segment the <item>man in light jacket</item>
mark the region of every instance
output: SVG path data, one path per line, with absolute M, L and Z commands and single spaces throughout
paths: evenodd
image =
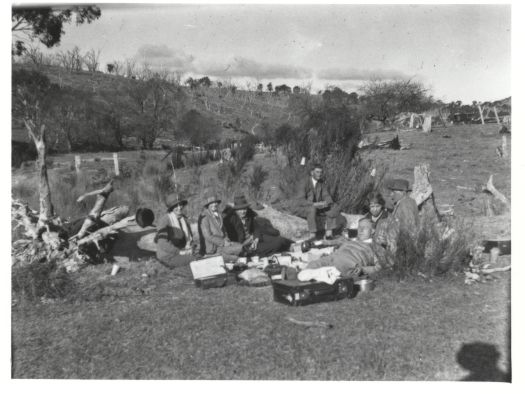
M 201 255 L 214 255 L 219 254 L 230 260 L 234 259 L 239 255 L 242 250 L 242 244 L 229 241 L 224 232 L 223 219 L 218 208 L 221 200 L 213 195 L 206 198 L 204 208 L 199 218 L 200 251 Z

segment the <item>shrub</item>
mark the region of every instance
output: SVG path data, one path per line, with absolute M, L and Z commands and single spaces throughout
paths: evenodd
M 259 198 L 262 186 L 262 185 L 268 176 L 268 171 L 265 170 L 261 164 L 257 164 L 253 166 L 252 171 L 248 178 L 248 184 L 250 188 L 250 192 L 252 193 L 255 198 Z
M 377 191 L 381 186 L 382 181 L 387 171 L 387 167 L 381 164 L 376 164 L 371 160 L 365 160 L 359 155 L 354 155 L 347 151 L 337 150 L 328 157 L 324 164 L 325 176 L 329 185 L 333 188 L 332 193 L 335 201 L 337 201 L 342 211 L 349 213 L 362 213 L 366 207 L 367 201 L 367 196 L 371 193 Z
M 231 161 L 230 162 L 226 162 L 219 164 L 218 169 L 218 178 L 226 190 L 233 188 L 238 178 L 237 167 L 235 162 Z
M 232 150 L 232 156 L 233 156 L 236 168 L 236 172 L 240 174 L 248 162 L 253 159 L 254 154 L 255 155 L 257 139 L 253 136 L 249 136 L 240 142 L 238 146 Z
M 29 179 L 24 178 L 13 184 L 12 189 L 12 194 L 14 199 L 18 199 L 22 200 L 27 201 L 34 199 L 38 191 L 38 185 L 34 182 Z
M 392 271 L 398 280 L 421 274 L 425 277 L 439 276 L 449 273 L 456 273 L 462 271 L 468 263 L 468 258 L 473 236 L 471 230 L 462 224 L 457 224 L 453 230 L 444 223 L 437 224 L 429 220 L 423 220 L 416 235 L 412 236 L 404 231 L 400 231 L 395 240 L 397 246 L 394 253 L 389 253 L 393 263 Z M 446 231 L 450 231 L 450 236 L 444 237 Z
M 28 300 L 35 300 L 42 297 L 51 298 L 60 298 L 66 296 L 73 288 L 73 281 L 63 267 L 58 268 L 54 260 L 47 260 L 46 258 L 34 261 L 24 266 L 17 267 L 13 267 L 12 272 L 12 288 L 13 292 Z

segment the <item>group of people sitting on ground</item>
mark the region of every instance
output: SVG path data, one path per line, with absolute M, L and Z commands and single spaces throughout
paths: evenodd
M 273 227 L 269 220 L 259 217 L 243 195 L 235 196 L 233 206 L 227 206 L 222 212 L 218 209 L 222 201 L 214 195 L 207 197 L 198 221 L 199 244 L 195 241 L 189 222 L 184 213 L 188 201 L 179 194 L 173 193 L 166 198 L 167 214 L 162 217 L 157 226 L 157 233 L 155 238 L 157 259 L 162 263 L 170 268 L 184 267 L 199 257 L 222 255 L 226 261 L 234 261 L 241 256 L 249 257 L 255 255 L 263 257 L 289 250 L 292 241 L 281 236 L 278 230 Z
M 163 264 L 171 268 L 188 267 L 190 262 L 200 257 L 221 255 L 227 261 L 234 261 L 241 256 L 253 256 L 266 257 L 289 250 L 292 241 L 281 236 L 268 219 L 258 216 L 256 212 L 257 206 L 251 207 L 244 195 L 235 196 L 233 205 L 220 210 L 221 199 L 213 195 L 207 196 L 201 213 L 198 219 L 199 245 L 195 240 L 188 219 L 183 213 L 188 201 L 179 194 L 170 194 L 165 201 L 169 212 L 159 220 L 155 241 L 157 245 L 157 259 Z M 305 269 L 313 269 L 326 266 L 335 266 L 342 274 L 359 273 L 371 274 L 392 263 L 388 257 L 389 253 L 395 251 L 397 238 L 401 231 L 414 236 L 419 225 L 419 214 L 417 204 L 408 194 L 410 190 L 408 181 L 401 179 L 393 179 L 386 183 L 393 203 L 393 209 L 389 213 L 384 197 L 379 193 L 372 194 L 368 201 L 368 212 L 358 223 L 357 239 L 339 238 L 340 244 L 337 250 L 332 254 L 306 264 Z M 323 167 L 315 163 L 311 168 L 310 175 L 300 187 L 297 203 L 307 221 L 310 234 L 313 239 L 333 240 L 345 230 L 346 221 L 330 189 L 323 178 Z

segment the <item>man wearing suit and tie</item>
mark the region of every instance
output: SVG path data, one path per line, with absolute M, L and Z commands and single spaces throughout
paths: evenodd
M 313 238 L 317 236 L 319 232 L 325 231 L 325 239 L 333 239 L 333 232 L 344 226 L 346 221 L 340 214 L 340 210 L 338 206 L 334 201 L 330 190 L 323 178 L 323 169 L 320 164 L 316 163 L 311 166 L 310 175 L 300 187 L 298 198 L 304 203 L 299 204 L 304 207 L 310 233 Z

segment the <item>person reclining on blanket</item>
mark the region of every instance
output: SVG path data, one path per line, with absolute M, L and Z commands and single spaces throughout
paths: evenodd
M 382 267 L 376 255 L 375 250 L 376 246 L 373 242 L 372 238 L 373 234 L 373 225 L 371 220 L 367 218 L 362 218 L 358 224 L 358 232 L 357 239 L 344 240 L 340 247 L 332 254 L 307 263 L 305 269 L 301 271 L 303 278 L 305 275 L 305 271 L 309 269 L 313 270 L 322 267 L 326 267 L 330 266 L 334 267 L 344 276 L 366 274 L 372 274 L 379 271 Z

